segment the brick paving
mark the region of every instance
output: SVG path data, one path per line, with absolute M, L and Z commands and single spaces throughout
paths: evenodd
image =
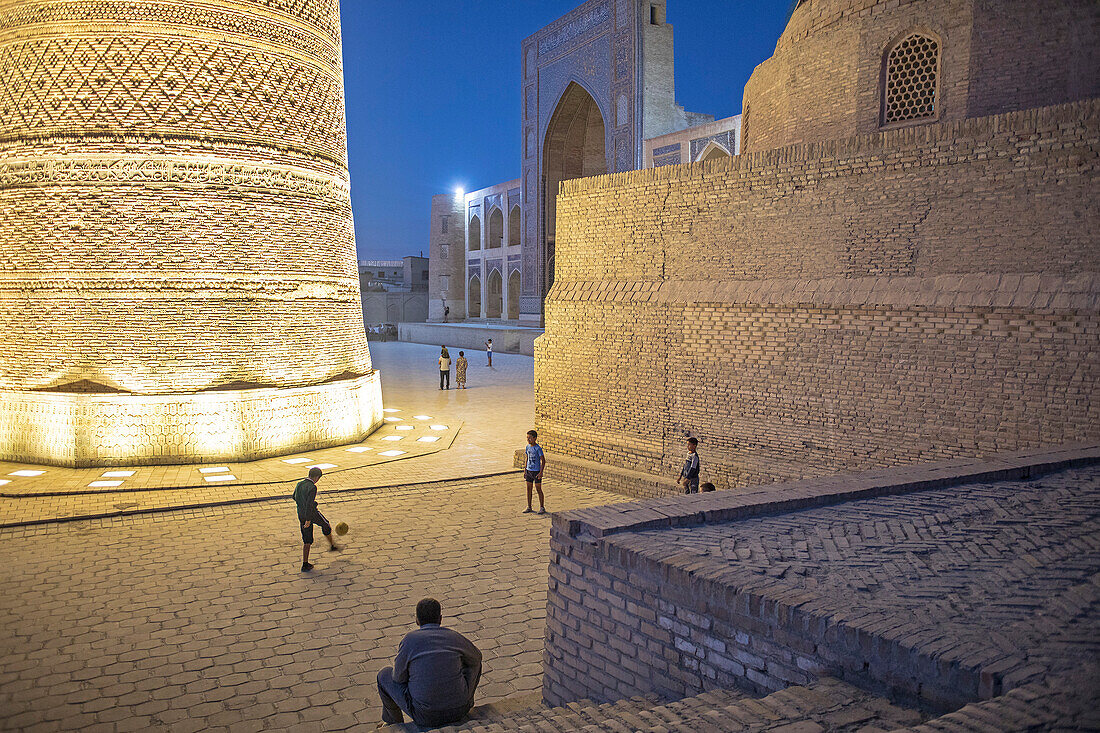
M 827 614 L 873 636 L 892 639 L 946 663 L 978 668 L 998 682 L 989 693 L 1072 673 L 1095 693 L 1100 687 L 1096 664 L 1100 651 L 1100 466 L 1059 472 L 1030 481 L 993 482 L 867 500 L 730 523 L 619 535 L 615 543 L 642 551 L 649 547 L 663 555 L 687 552 L 701 564 L 726 563 L 728 583 L 765 588 L 769 598 L 797 592 L 800 609 Z
M 404 489 L 371 491 L 318 498 L 329 519 L 352 525 L 343 553 L 326 553 L 320 537 L 314 549 L 316 569 L 309 575 L 299 573 L 300 544 L 292 502 L 286 501 L 0 530 L 7 551 L 6 593 L 1 597 L 0 728 L 28 730 L 136 730 L 169 726 L 173 730 L 343 729 L 379 720 L 374 674 L 391 660 L 401 636 L 411 629 L 415 600 L 429 594 L 441 599 L 448 624 L 472 637 L 485 653 L 487 663 L 478 701 L 485 702 L 538 691 L 541 685 L 549 518 L 523 514 L 523 484 L 512 476 Z M 577 508 L 622 500 L 616 496 L 547 480 L 548 504 L 553 509 Z
M 288 490 L 278 482 L 294 482 L 310 463 L 331 463 L 339 465 L 326 477 L 324 489 L 354 489 L 479 476 L 512 470 L 513 451 L 525 444 L 524 433 L 533 426 L 533 358 L 503 353 L 495 356 L 493 369 L 486 368 L 483 354 L 467 351 L 469 390 L 438 390 L 437 346 L 393 342 L 372 344 L 372 356 L 381 373 L 384 402 L 402 422 L 389 424 L 363 442 L 375 450 L 360 454 L 347 453 L 345 446 L 306 453 L 312 462 L 296 466 L 284 463 L 282 458 L 242 464 L 220 464 L 244 481 L 209 484 L 195 466 L 141 467 L 117 490 L 91 488 L 87 485 L 110 469 L 82 470 L 0 463 L 0 489 L 0 526 L 35 520 L 111 514 L 283 496 Z M 376 455 L 389 448 L 407 450 L 410 454 L 382 462 Z M 47 471 L 36 477 L 10 477 L 6 474 L 23 468 Z M 418 444 L 416 438 L 431 434 L 442 437 L 438 444 Z M 412 436 L 392 443 L 382 440 L 390 435 Z M 397 425 L 416 425 L 413 431 L 397 431 Z M 446 425 L 446 431 L 431 431 L 431 425 Z M 432 420 L 416 420 L 417 415 L 431 416 Z

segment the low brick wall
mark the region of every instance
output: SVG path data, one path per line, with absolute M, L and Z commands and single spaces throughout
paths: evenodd
M 765 693 L 830 675 L 896 700 L 945 712 L 979 699 L 994 697 L 1026 681 L 993 666 L 961 665 L 885 634 L 877 635 L 856 628 L 835 608 L 806 603 L 808 596 L 771 589 L 765 574 L 755 586 L 730 584 L 719 566 L 700 556 L 671 546 L 663 553 L 649 545 L 645 556 L 630 547 L 631 532 L 720 523 L 959 484 L 1029 478 L 1040 474 L 1100 462 L 1100 446 L 1070 446 L 1040 453 L 1007 454 L 986 462 L 960 461 L 758 487 L 752 490 L 671 497 L 557 514 L 553 519 L 543 697 L 553 705 L 584 698 L 605 701 L 653 692 L 673 699 L 732 684 Z
M 657 476 L 629 470 L 610 467 L 595 462 L 546 452 L 547 476 L 563 481 L 639 499 L 684 494 L 683 488 L 671 477 Z M 517 449 L 514 455 L 514 467 L 523 469 L 526 464 L 526 455 L 524 449 Z

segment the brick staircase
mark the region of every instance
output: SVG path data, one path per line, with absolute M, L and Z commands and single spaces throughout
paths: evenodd
M 553 708 L 547 708 L 537 704 L 519 709 L 509 704 L 480 706 L 472 711 L 471 719 L 459 725 L 437 729 L 440 733 L 463 732 L 475 733 L 597 731 L 624 733 L 647 731 L 700 733 L 704 732 L 767 731 L 774 733 L 878 733 L 906 727 L 921 722 L 921 716 L 917 712 L 901 708 L 838 680 L 825 678 L 804 687 L 791 687 L 758 699 L 738 690 L 716 690 L 665 704 L 653 697 L 637 697 L 601 704 L 584 700 Z M 384 727 L 389 733 L 421 731 L 417 726 L 408 723 Z

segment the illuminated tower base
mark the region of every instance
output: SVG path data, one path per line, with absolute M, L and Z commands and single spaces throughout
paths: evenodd
M 134 0 L 0 0 L 0 376 L 0 459 L 77 466 L 247 460 L 360 440 L 383 421 L 379 376 L 373 368 L 363 327 L 347 166 L 338 0 L 206 0 L 201 4 Z

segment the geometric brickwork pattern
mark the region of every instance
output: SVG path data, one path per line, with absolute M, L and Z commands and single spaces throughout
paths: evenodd
M 281 0 L 187 4 L 72 0 L 11 3 L 0 9 L 0 234 L 0 383 L 0 389 L 180 396 L 172 415 L 208 414 L 187 403 L 201 390 L 309 388 L 331 380 L 358 378 L 371 372 L 359 298 L 347 166 L 338 4 L 335 0 Z M 303 407 L 301 426 L 280 419 L 267 425 L 276 446 L 285 441 L 308 447 L 332 441 L 328 426 L 348 400 L 335 394 Z M 217 427 L 188 425 L 182 417 L 155 428 L 144 438 L 158 443 L 157 456 L 187 455 L 186 445 L 220 440 Z M 34 459 L 33 447 L 16 450 L 2 436 L 42 429 L 48 409 L 27 405 L 0 420 L 0 455 Z M 253 456 L 272 449 L 255 447 L 231 424 L 228 443 Z M 342 422 L 336 432 L 356 441 L 372 425 Z M 370 396 L 356 415 L 376 413 Z M 64 430 L 93 432 L 78 419 Z
M 800 603 L 819 612 L 841 613 L 847 624 L 888 636 L 900 630 L 914 648 L 931 649 L 943 663 L 973 665 L 1005 679 L 1004 690 L 1057 673 L 1075 672 L 1100 657 L 1100 588 L 1096 585 L 1100 563 L 1100 468 L 1092 467 L 1047 476 L 1028 482 L 998 482 L 859 501 L 777 516 L 709 526 L 637 533 L 630 545 L 659 547 L 662 553 L 689 552 L 703 560 L 729 563 L 728 583 L 767 587 L 768 594 L 797 593 Z
M 890 50 L 886 60 L 883 123 L 886 124 L 935 116 L 935 99 L 939 61 L 938 44 L 933 38 L 915 34 L 906 38 Z

